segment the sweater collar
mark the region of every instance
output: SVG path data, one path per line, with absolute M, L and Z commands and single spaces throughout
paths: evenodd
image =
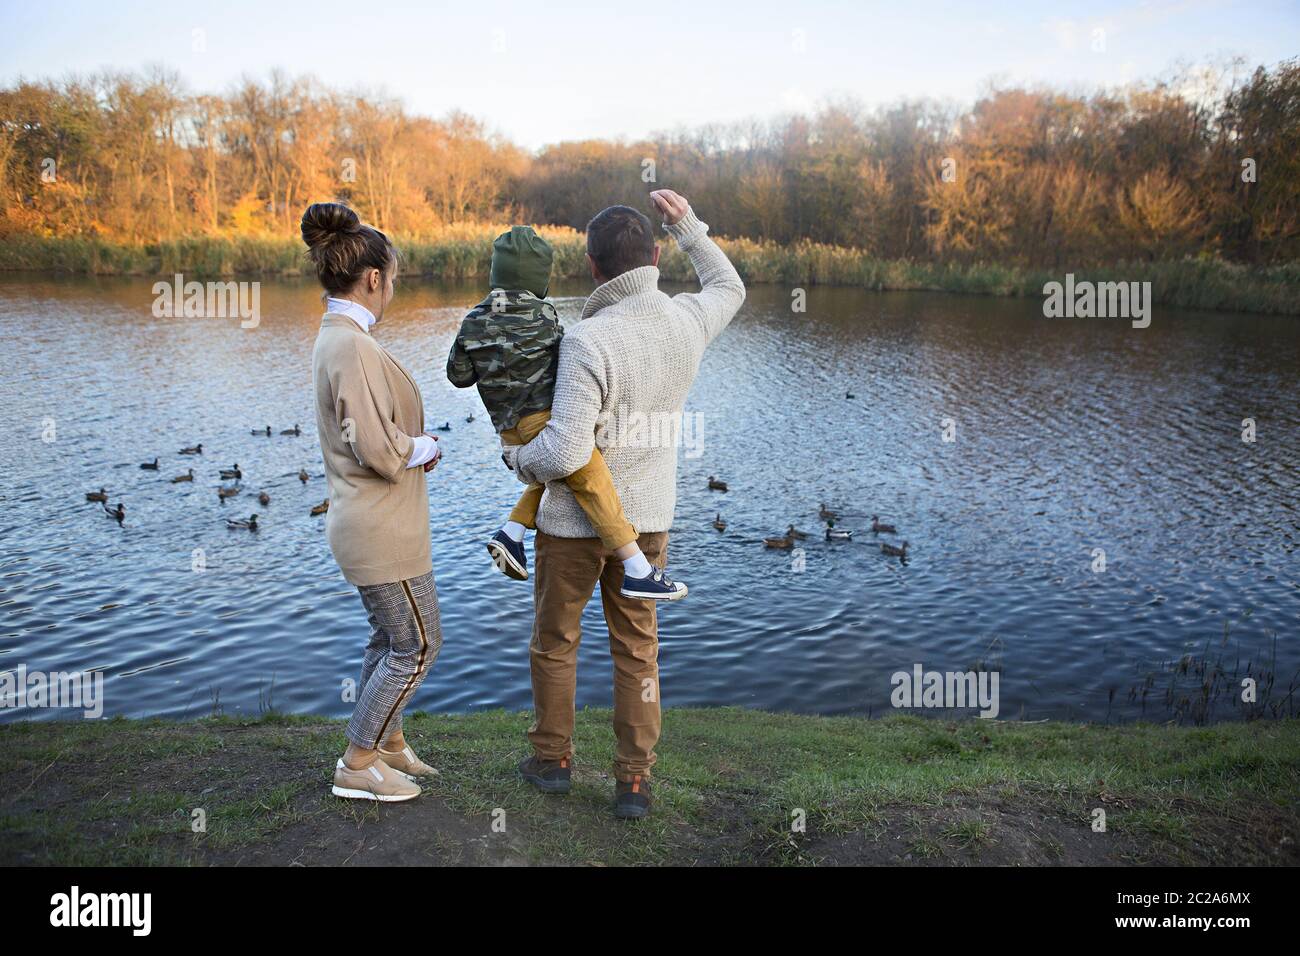
M 587 299 L 583 307 L 581 316 L 584 320 L 599 311 L 629 297 L 653 293 L 658 290 L 659 270 L 656 266 L 643 266 L 628 271 L 598 286 Z

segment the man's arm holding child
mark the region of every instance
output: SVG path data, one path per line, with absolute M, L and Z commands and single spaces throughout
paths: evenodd
M 588 463 L 594 450 L 596 424 L 603 404 L 602 367 L 598 354 L 583 342 L 580 334 L 571 333 L 562 339 L 550 420 L 545 428 L 528 444 L 506 449 L 506 462 L 513 467 L 522 482 L 544 482 L 562 479 L 574 473 Z

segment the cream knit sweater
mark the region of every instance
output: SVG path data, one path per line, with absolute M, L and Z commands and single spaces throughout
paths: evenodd
M 669 531 L 673 520 L 676 494 L 677 439 L 683 408 L 706 346 L 727 326 L 745 299 L 745 289 L 736 270 L 707 234 L 707 226 L 690 211 L 678 223 L 665 227 L 689 258 L 701 282 L 702 291 L 669 296 L 658 289 L 659 269 L 650 265 L 634 269 L 597 287 L 584 305 L 581 322 L 567 330 L 561 342 L 559 366 L 550 422 L 530 444 L 505 449 L 520 480 L 547 482 L 538 517 L 540 531 L 564 538 L 595 537 L 595 532 L 562 479 L 586 464 L 596 444 L 601 448 L 628 519 L 639 532 Z

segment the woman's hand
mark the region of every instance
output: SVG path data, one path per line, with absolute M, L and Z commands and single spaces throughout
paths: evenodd
M 422 466 L 425 473 L 431 472 L 436 466 L 440 460 L 442 454 L 440 445 L 438 445 L 435 450 L 434 456 Z M 435 442 L 438 442 L 438 436 L 425 432 L 424 434 Z

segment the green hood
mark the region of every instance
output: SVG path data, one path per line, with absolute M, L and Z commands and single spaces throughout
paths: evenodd
M 490 283 L 493 289 L 516 290 L 526 290 L 543 299 L 548 292 L 553 259 L 552 246 L 529 226 L 514 226 L 494 240 L 490 274 Z

